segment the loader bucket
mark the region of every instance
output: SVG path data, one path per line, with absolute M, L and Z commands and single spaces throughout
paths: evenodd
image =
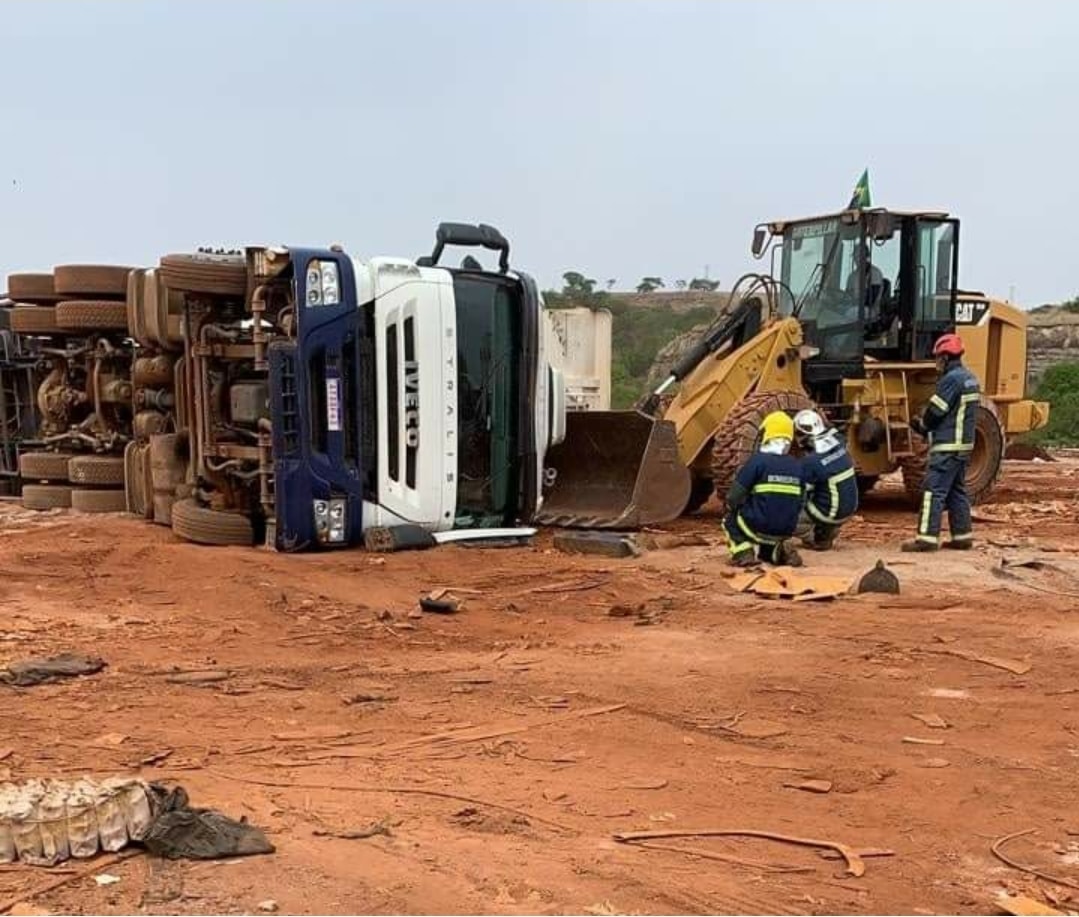
M 540 524 L 585 528 L 633 528 L 667 522 L 682 514 L 690 494 L 690 473 L 681 462 L 673 423 L 652 418 L 637 411 L 612 411 L 608 412 L 574 412 L 567 414 L 565 441 L 547 451 L 546 480 L 555 479 L 544 493 L 544 501 L 536 519 Z

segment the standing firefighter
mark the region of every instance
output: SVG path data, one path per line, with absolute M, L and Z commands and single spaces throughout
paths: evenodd
M 786 413 L 780 411 L 768 414 L 761 423 L 761 446 L 739 471 L 727 495 L 726 501 L 729 512 L 724 523 L 728 539 L 732 563 L 738 566 L 749 566 L 755 563 L 758 550 L 761 560 L 771 563 L 800 566 L 802 562 L 796 551 L 785 542 L 795 534 L 804 500 L 803 470 L 799 460 L 787 454 L 793 439 L 794 427 L 792 420 Z
M 972 547 L 972 527 L 970 503 L 965 484 L 965 476 L 974 444 L 975 428 L 975 408 L 980 398 L 980 387 L 976 376 L 962 364 L 963 344 L 957 334 L 945 334 L 938 339 L 933 350 L 939 374 L 937 385 L 922 418 L 915 418 L 910 426 L 928 439 L 928 465 L 919 512 L 918 531 L 916 540 L 902 544 L 902 551 L 917 552 L 936 551 L 939 546 L 943 512 L 947 508 L 951 537 L 943 547 L 964 550 Z
M 804 545 L 815 550 L 827 550 L 831 548 L 842 524 L 856 512 L 858 507 L 858 489 L 854 464 L 842 439 L 834 428 L 829 428 L 819 413 L 805 408 L 794 417 L 794 426 L 799 445 L 807 454 L 802 460 L 807 493 L 806 505 L 799 530 Z

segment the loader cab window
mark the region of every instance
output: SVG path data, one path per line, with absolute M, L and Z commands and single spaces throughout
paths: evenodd
M 454 273 L 457 330 L 458 448 L 458 487 L 455 525 L 460 528 L 510 525 L 516 514 L 516 485 L 518 478 L 518 412 L 519 366 L 521 350 L 521 291 L 517 282 L 502 276 L 482 273 Z
M 915 244 L 916 254 L 913 350 L 913 359 L 932 359 L 932 345 L 939 335 L 949 330 L 954 323 L 954 312 L 956 284 L 958 220 L 921 220 L 917 220 Z
M 807 342 L 821 349 L 819 360 L 836 362 L 861 361 L 863 353 L 863 305 L 866 293 L 865 260 L 861 254 L 862 235 L 860 226 L 843 223 L 838 217 L 795 224 L 787 228 L 782 245 L 781 279 L 794 298 L 794 310 L 802 322 Z

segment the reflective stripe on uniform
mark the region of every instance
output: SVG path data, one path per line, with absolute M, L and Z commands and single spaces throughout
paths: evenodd
M 974 448 L 973 444 L 959 442 L 957 443 L 952 443 L 934 444 L 929 451 L 935 453 L 943 452 L 956 453 L 971 452 Z
M 930 399 L 930 403 L 942 413 L 948 411 L 948 403 L 937 394 L 933 394 Z
M 951 541 L 956 542 L 968 541 L 973 539 L 973 535 L 971 531 L 964 533 L 951 533 Z
M 918 529 L 919 537 L 928 532 L 933 498 L 931 492 L 924 491 L 921 512 Z M 934 536 L 933 540 L 936 540 Z
M 967 393 L 960 396 L 955 423 L 955 437 L 953 443 L 949 444 L 934 445 L 930 451 L 951 451 L 955 452 L 972 451 L 973 443 L 968 444 L 964 442 L 963 437 L 964 424 L 967 405 L 980 400 L 980 393 Z
M 939 538 L 936 536 L 923 535 L 919 534 L 915 540 L 939 546 Z
M 855 468 L 850 468 L 827 479 L 830 500 L 828 513 L 821 510 L 810 500 L 806 506 L 807 512 L 817 521 L 834 524 L 839 521 L 838 514 L 840 503 L 838 488 L 839 484 L 856 476 Z
M 799 497 L 802 495 L 802 489 L 800 485 L 794 484 L 759 483 L 752 488 L 752 493 L 775 494 L 781 494 Z
M 755 532 L 745 521 L 739 512 L 736 518 L 739 526 L 746 536 L 756 543 L 769 544 L 778 544 L 780 539 L 771 538 Z

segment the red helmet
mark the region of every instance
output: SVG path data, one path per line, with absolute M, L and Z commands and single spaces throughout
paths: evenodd
M 944 355 L 958 357 L 964 353 L 964 347 L 961 339 L 957 334 L 949 333 L 941 336 L 936 342 L 934 346 L 933 353 L 934 357 Z

